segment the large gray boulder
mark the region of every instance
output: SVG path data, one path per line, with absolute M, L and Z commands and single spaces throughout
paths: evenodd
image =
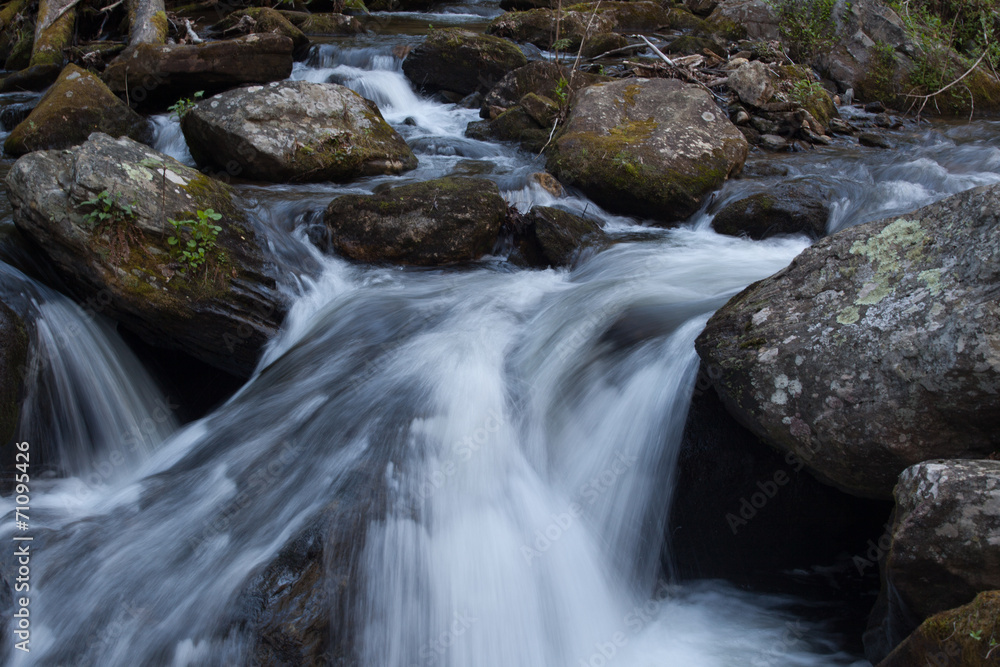
M 37 151 L 22 157 L 13 166 L 5 180 L 16 226 L 36 244 L 78 299 L 96 299 L 106 316 L 119 321 L 154 346 L 178 349 L 226 371 L 245 376 L 252 371 L 264 343 L 276 332 L 285 311 L 262 251 L 265 244 L 248 219 L 241 201 L 230 187 L 128 138 L 116 139 L 96 132 L 85 144 L 63 151 Z M 222 217 L 211 222 L 220 228 L 214 241 L 197 243 L 193 250 L 205 249 L 203 262 L 196 267 L 182 256 L 191 232 L 178 232 L 169 220 L 195 220 L 210 208 Z M 88 203 L 107 191 L 106 206 Z M 98 221 L 95 212 L 106 212 L 110 217 Z M 175 245 L 168 240 L 179 235 L 183 242 Z
M 865 637 L 867 655 L 874 662 L 878 662 L 922 621 L 933 615 L 972 602 L 979 592 L 1000 589 L 1000 460 L 938 460 L 921 463 L 906 469 L 900 476 L 895 491 L 896 507 L 883 567 L 883 588 L 880 602 L 873 613 L 871 626 Z
M 748 145 L 744 137 L 715 104 L 710 94 L 700 87 L 670 79 L 628 79 L 591 86 L 581 90 L 574 99 L 568 119 L 548 159 L 548 169 L 565 184 L 578 187 L 601 206 L 616 212 L 647 217 L 668 223 L 686 219 L 698 209 L 706 195 L 720 186 L 730 176 L 740 171 L 748 153 Z
M 527 59 L 517 46 L 506 40 L 496 37 L 459 29 L 431 30 L 424 42 L 414 48 L 403 62 L 403 72 L 416 86 L 432 91 L 443 90 L 465 95 L 478 91 L 485 93 L 508 73 L 527 64 Z
M 387 124 L 375 104 L 346 87 L 336 84 L 299 81 L 284 81 L 232 90 L 202 101 L 183 117 L 182 127 L 193 156 L 199 164 L 214 164 L 226 169 L 238 164 L 240 176 L 275 182 L 300 181 L 346 181 L 362 176 L 398 173 L 416 167 L 417 160 L 403 138 Z
M 855 495 L 889 498 L 899 473 L 912 464 L 935 458 L 974 458 L 987 456 L 1000 448 L 1000 308 L 997 297 L 1000 280 L 1000 185 L 968 191 L 900 217 L 862 224 L 821 240 L 798 256 L 788 268 L 745 289 L 715 314 L 695 344 L 704 363 L 717 371 L 715 387 L 733 416 L 772 445 L 801 457 L 819 478 Z
M 373 195 L 344 195 L 332 201 L 325 212 L 325 221 L 331 233 L 332 246 L 340 255 L 360 261 L 432 266 L 472 261 L 490 252 L 495 244 L 507 214 L 507 206 L 494 182 L 481 178 L 451 177 L 395 187 Z

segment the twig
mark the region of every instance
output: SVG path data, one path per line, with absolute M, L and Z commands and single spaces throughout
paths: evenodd
M 687 80 L 700 86 L 716 99 L 723 101 L 725 99 L 718 95 L 695 77 L 685 70 L 677 65 L 650 41 L 643 35 L 638 35 L 653 51 L 660 58 L 668 65 L 674 69 L 683 76 Z
M 553 138 L 559 123 L 558 115 L 555 120 L 551 131 L 548 139 L 541 149 L 538 154 L 540 157 L 545 150 L 551 142 Z
M 588 22 L 587 26 L 581 39 L 581 41 L 576 58 L 570 72 L 570 82 L 572 83 L 573 77 L 579 66 L 583 48 L 590 33 L 593 22 L 600 7 L 602 0 L 599 0 L 596 4 Z
M 193 44 L 198 44 L 203 43 L 203 39 L 199 37 L 193 29 L 191 19 L 184 19 L 184 23 L 186 34 L 190 39 Z
M 988 42 L 984 47 L 983 52 L 977 61 L 962 75 L 935 92 L 925 95 L 916 95 L 904 94 L 904 97 L 909 97 L 917 99 L 924 99 L 917 113 L 918 121 L 921 113 L 929 100 L 935 97 L 960 82 L 975 70 L 986 56 L 989 48 Z
M 99 10 L 101 12 L 109 12 L 120 5 L 123 4 L 124 0 L 118 0 L 118 1 L 110 5 Z
M 593 57 L 587 59 L 592 62 L 603 58 L 640 49 L 647 48 L 641 44 L 636 44 L 614 49 Z

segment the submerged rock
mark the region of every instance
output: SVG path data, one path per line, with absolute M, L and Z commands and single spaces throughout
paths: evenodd
M 569 266 L 580 252 L 587 249 L 598 250 L 611 246 L 611 241 L 600 226 L 593 221 L 556 208 L 540 206 L 533 208 L 523 216 L 519 247 L 526 260 L 534 266 Z
M 140 44 L 127 49 L 109 65 L 102 77 L 113 92 L 136 104 L 169 104 L 184 96 L 189 96 L 199 91 L 215 92 L 248 84 L 265 83 L 286 79 L 292 72 L 294 43 L 289 37 L 269 33 L 259 33 L 233 39 L 216 41 L 193 45 L 164 45 Z
M 805 234 L 813 238 L 825 236 L 830 212 L 827 193 L 806 181 L 782 183 L 763 192 L 756 193 L 729 203 L 718 212 L 712 221 L 712 227 L 719 233 L 734 236 L 745 235 L 751 239 L 760 240 L 776 235 Z
M 71 64 L 66 66 L 57 80 L 41 99 L 25 120 L 18 124 L 5 141 L 4 150 L 10 155 L 19 155 L 36 150 L 68 148 L 85 141 L 92 132 L 99 131 L 115 137 L 126 136 L 142 142 L 152 139 L 152 129 L 149 123 L 115 96 L 99 78 L 86 70 Z
M 240 175 L 254 179 L 278 182 L 293 181 L 343 181 L 363 176 L 398 173 L 415 167 L 418 161 L 401 136 L 386 123 L 376 105 L 348 88 L 337 84 L 288 81 L 232 90 L 203 101 L 184 116 L 181 127 L 198 164 L 214 164 L 227 168 L 238 166 Z
M 900 476 L 895 491 L 896 509 L 883 564 L 883 585 L 879 603 L 874 610 L 865 640 L 867 657 L 877 663 L 921 622 L 931 616 L 971 602 L 979 592 L 1000 589 L 1000 461 L 981 460 L 969 461 L 952 460 L 925 462 L 906 469 Z
M 263 256 L 264 241 L 255 232 L 232 188 L 130 139 L 95 133 L 83 144 L 67 151 L 37 151 L 20 158 L 9 171 L 6 183 L 17 227 L 33 240 L 79 300 L 94 299 L 105 307 L 104 312 L 154 346 L 179 350 L 234 374 L 246 376 L 252 371 L 262 346 L 277 330 L 284 312 Z M 216 239 L 189 246 L 190 233 L 181 233 L 182 244 L 174 245 L 168 241 L 179 234 L 169 220 L 196 220 L 209 209 L 220 215 Z M 182 250 L 203 251 L 202 263 L 196 267 L 181 255 Z M 95 212 L 107 213 L 102 220 Z
M 580 91 L 573 102 L 569 116 L 548 160 L 548 169 L 566 184 L 578 187 L 603 207 L 616 212 L 647 217 L 669 223 L 687 218 L 697 210 L 705 196 L 742 168 L 748 153 L 748 144 L 740 132 L 715 105 L 711 95 L 701 88 L 671 79 L 629 79 L 589 87 Z
M 345 195 L 333 200 L 326 210 L 325 221 L 330 230 L 332 246 L 339 254 L 355 260 L 433 266 L 472 261 L 490 252 L 497 241 L 500 229 L 507 216 L 507 206 L 494 182 L 481 178 L 451 177 L 395 187 L 373 195 Z
M 995 296 L 1000 277 L 1000 185 L 971 190 L 902 216 L 856 226 L 821 240 L 801 254 L 786 269 L 745 289 L 715 314 L 695 344 L 704 363 L 718 370 L 716 389 L 735 418 L 776 447 L 797 454 L 821 479 L 858 496 L 888 498 L 900 472 L 912 464 L 935 458 L 973 458 L 986 456 L 1000 449 L 1000 307 Z
M 431 30 L 424 42 L 412 50 L 403 63 L 403 72 L 416 86 L 431 91 L 445 90 L 464 95 L 479 91 L 485 93 L 509 72 L 527 64 L 526 56 L 513 44 L 500 38 L 460 29 Z

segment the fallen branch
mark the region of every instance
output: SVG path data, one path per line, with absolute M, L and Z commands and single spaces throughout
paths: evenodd
M 916 95 L 904 94 L 904 97 L 908 97 L 918 99 L 924 99 L 920 107 L 917 112 L 917 116 L 918 122 L 921 113 L 929 100 L 944 92 L 953 86 L 960 82 L 975 70 L 986 56 L 988 52 L 989 44 L 984 45 L 983 52 L 978 59 L 964 74 L 938 90 L 932 93 L 925 95 Z
M 690 82 L 700 86 L 716 99 L 722 101 L 726 101 L 722 97 L 718 95 L 710 89 L 703 83 L 686 70 L 681 67 L 668 57 L 647 38 L 643 35 L 638 35 L 659 58 L 676 71 L 684 78 Z

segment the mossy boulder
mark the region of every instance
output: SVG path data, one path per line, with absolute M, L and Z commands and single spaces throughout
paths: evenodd
M 765 0 L 722 0 L 705 21 L 704 30 L 727 40 L 737 40 L 746 38 L 770 41 L 780 39 L 779 19 L 771 4 Z
M 310 43 L 309 39 L 302 30 L 292 23 L 287 17 L 277 10 L 269 7 L 252 7 L 231 13 L 220 22 L 212 26 L 213 30 L 228 34 L 238 30 L 245 34 L 262 33 L 271 33 L 285 36 L 292 40 L 296 54 L 300 57 L 304 55 Z
M 359 34 L 365 31 L 364 22 L 354 17 L 336 13 L 313 13 L 286 11 L 281 11 L 281 14 L 306 35 L 350 35 Z
M 674 223 L 690 216 L 699 208 L 705 196 L 742 168 L 749 149 L 745 138 L 715 105 L 713 99 L 704 89 L 672 79 L 629 79 L 586 87 L 575 96 L 568 119 L 548 159 L 548 169 L 564 183 L 578 187 L 600 205 L 612 211 L 651 218 L 663 223 Z
M 1000 651 L 1000 590 L 983 591 L 969 604 L 937 614 L 926 620 L 901 644 L 880 663 L 877 667 L 911 667 L 915 665 L 958 665 L 962 667 L 997 667 Z
M 516 106 L 510 109 L 503 111 L 493 119 L 469 123 L 466 130 L 466 136 L 482 141 L 498 140 L 519 143 L 525 150 L 535 153 L 540 152 L 546 144 L 550 135 L 551 127 L 545 128 L 521 106 Z
M 694 54 L 698 54 L 702 55 L 708 52 L 715 54 L 723 58 L 727 57 L 727 52 L 726 48 L 714 39 L 706 37 L 701 37 L 690 35 L 684 35 L 672 41 L 666 48 L 666 53 L 674 53 L 687 55 Z
M 19 421 L 20 405 L 24 390 L 24 372 L 28 359 L 29 342 L 27 328 L 21 316 L 0 300 L 0 447 L 11 441 L 14 436 Z M 9 458 L 13 461 L 13 453 Z
M 832 98 L 828 91 L 819 83 L 818 78 L 809 68 L 799 65 L 780 65 L 775 68 L 778 75 L 775 84 L 778 95 L 797 105 L 809 113 L 823 128 L 828 128 L 832 119 L 840 117 Z
M 613 32 L 605 32 L 591 35 L 583 46 L 581 54 L 585 58 L 595 58 L 609 52 L 624 48 L 631 43 L 628 38 L 621 34 Z
M 557 208 L 549 207 L 535 207 L 522 217 L 518 247 L 525 259 L 533 266 L 569 266 L 585 249 L 598 250 L 611 246 L 610 238 L 596 222 Z
M 414 265 L 434 266 L 473 261 L 493 250 L 507 213 L 507 206 L 495 183 L 484 178 L 450 177 L 391 188 L 373 195 L 344 195 L 332 201 L 325 212 L 325 220 L 331 234 L 332 247 L 340 254 L 351 259 L 368 262 L 389 262 Z
M 37 247 L 80 301 L 98 296 L 109 304 L 104 312 L 154 346 L 181 350 L 216 367 L 245 377 L 252 371 L 262 347 L 277 330 L 285 308 L 274 288 L 275 283 L 261 249 L 267 245 L 245 214 L 245 205 L 230 187 L 130 139 L 94 133 L 87 142 L 66 151 L 37 151 L 19 158 L 10 171 L 5 181 L 16 225 Z M 190 220 L 209 208 L 222 216 L 215 224 L 221 227 L 216 240 L 202 245 L 208 259 L 201 267 L 192 268 L 169 241 L 177 232 L 168 220 Z M 101 223 L 87 217 L 96 207 L 86 203 L 106 191 L 113 202 L 111 220 Z
M 425 41 L 412 50 L 402 64 L 404 74 L 418 87 L 431 92 L 443 90 L 465 95 L 478 91 L 485 93 L 508 73 L 527 64 L 527 59 L 517 46 L 506 40 L 465 30 L 452 28 L 431 31 Z
M 109 65 L 102 75 L 103 80 L 114 93 L 137 105 L 168 105 L 183 97 L 189 97 L 200 90 L 209 94 L 249 84 L 258 84 L 287 79 L 292 72 L 294 44 L 290 38 L 272 33 L 258 33 L 232 39 L 215 41 L 194 45 L 163 45 L 141 44 L 128 48 Z
M 562 50 L 576 52 L 590 25 L 590 32 L 595 34 L 613 31 L 615 27 L 612 14 L 598 14 L 591 23 L 591 15 L 578 11 L 564 10 L 560 12 L 554 9 L 539 8 L 525 11 L 503 14 L 492 21 L 487 30 L 488 34 L 518 42 L 530 43 L 542 49 L 551 49 L 556 40 L 557 26 L 560 40 L 565 40 L 562 45 Z
M 899 477 L 894 493 L 896 504 L 891 528 L 882 547 L 885 556 L 882 562 L 882 589 L 864 638 L 867 657 L 876 664 L 926 618 L 971 602 L 979 592 L 1000 589 L 1000 460 L 932 460 L 909 467 Z M 982 644 L 988 649 L 989 635 Z M 928 630 L 940 629 L 940 624 Z
M 5 141 L 4 150 L 10 155 L 20 155 L 36 150 L 68 148 L 85 141 L 92 132 L 101 132 L 115 137 L 126 136 L 142 142 L 150 141 L 152 134 L 150 123 L 130 108 L 109 90 L 96 75 L 71 64 L 66 66 L 57 80 L 41 99 L 26 119 L 17 125 Z
M 497 83 L 484 98 L 480 116 L 487 118 L 491 117 L 490 109 L 504 110 L 518 105 L 525 95 L 532 93 L 554 100 L 559 97 L 558 92 L 562 85 L 565 95 L 596 83 L 612 81 L 610 77 L 595 75 L 578 71 L 549 62 L 532 62 L 526 66 L 510 72 Z M 563 79 L 566 83 L 560 84 Z
M 364 176 L 401 172 L 416 167 L 417 160 L 401 136 L 386 123 L 376 105 L 348 88 L 337 84 L 286 81 L 228 91 L 198 103 L 182 120 L 182 128 L 193 156 L 199 164 L 214 164 L 226 168 L 237 166 L 241 176 L 273 182 L 344 181 Z
M 716 370 L 714 386 L 734 417 L 774 447 L 799 457 L 818 478 L 856 496 L 889 499 L 899 474 L 910 465 L 933 458 L 982 458 L 1000 450 L 1000 346 L 1000 304 L 995 297 L 1000 280 L 1000 185 L 974 189 L 904 215 L 852 227 L 825 238 L 804 251 L 786 269 L 745 289 L 715 314 L 695 344 L 703 363 Z
M 805 181 L 784 182 L 765 191 L 752 194 L 729 203 L 716 213 L 712 221 L 712 227 L 719 233 L 734 236 L 746 236 L 752 239 L 759 240 L 777 235 L 804 234 L 814 238 L 824 237 L 830 213 L 829 195 L 819 187 Z

